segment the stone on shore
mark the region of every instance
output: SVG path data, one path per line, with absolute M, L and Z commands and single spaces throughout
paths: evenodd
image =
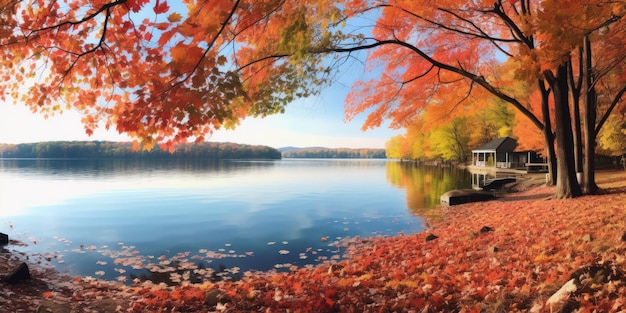
M 461 189 L 459 190 L 451 190 L 441 195 L 440 200 L 442 205 L 454 205 L 467 203 L 474 202 L 478 202 L 491 200 L 495 198 L 494 194 L 490 192 L 481 191 L 470 189 Z
M 2 282 L 8 283 L 10 284 L 14 284 L 22 280 L 29 280 L 32 278 L 31 277 L 27 264 L 23 262 L 16 267 L 7 274 L 2 280 Z

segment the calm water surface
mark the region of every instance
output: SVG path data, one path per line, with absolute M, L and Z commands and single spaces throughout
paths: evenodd
M 0 231 L 29 244 L 15 249 L 33 254 L 43 262 L 73 275 L 91 276 L 128 282 L 138 276 L 171 282 L 199 279 L 218 279 L 222 276 L 239 277 L 246 270 L 285 270 L 292 266 L 303 266 L 341 257 L 342 249 L 335 242 L 348 238 L 382 236 L 419 232 L 423 229 L 419 213 L 437 206 L 441 193 L 454 188 L 467 188 L 470 184 L 469 174 L 455 169 L 421 168 L 393 161 L 374 160 L 284 159 L 269 161 L 167 161 L 162 162 L 71 160 L 0 160 Z

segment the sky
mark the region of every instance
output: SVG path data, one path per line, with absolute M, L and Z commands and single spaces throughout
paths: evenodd
M 386 142 L 392 137 L 404 132 L 400 130 L 391 130 L 385 126 L 364 132 L 360 129 L 367 116 L 363 115 L 344 123 L 344 100 L 353 82 L 362 79 L 368 79 L 380 73 L 365 72 L 362 66 L 353 66 L 360 63 L 356 62 L 343 68 L 343 72 L 338 77 L 340 82 L 328 88 L 315 98 L 295 101 L 287 106 L 284 114 L 273 115 L 265 118 L 247 118 L 234 130 L 218 130 L 205 140 L 215 142 L 230 142 L 244 144 L 265 145 L 276 148 L 289 146 L 302 147 L 359 148 L 384 148 Z M 31 113 L 25 106 L 0 102 L 0 143 L 22 143 L 63 140 L 94 140 L 131 141 L 132 139 L 113 130 L 108 131 L 103 128 L 95 129 L 93 136 L 87 136 L 81 123 L 79 113 L 74 111 L 66 111 L 62 114 L 44 119 L 42 115 Z M 145 12 L 140 12 L 137 18 L 156 18 L 149 4 Z M 181 3 L 173 2 L 173 11 L 185 14 L 185 9 Z M 363 23 L 372 23 L 368 19 Z
M 403 132 L 382 127 L 364 132 L 360 129 L 366 117 L 362 115 L 351 121 L 344 123 L 344 100 L 349 88 L 349 86 L 328 89 L 318 97 L 311 99 L 299 100 L 287 106 L 285 113 L 262 118 L 247 118 L 234 130 L 219 130 L 205 140 L 215 142 L 230 142 L 242 144 L 265 145 L 276 148 L 288 146 L 303 147 L 319 146 L 333 148 L 384 148 L 385 142 L 393 136 Z M 81 123 L 79 113 L 74 111 L 66 111 L 62 114 L 44 119 L 42 115 L 33 113 L 23 105 L 0 102 L 0 143 L 22 143 L 63 140 L 95 140 L 128 141 L 132 139 L 113 130 L 107 131 L 103 128 L 96 129 L 92 136 L 87 136 Z

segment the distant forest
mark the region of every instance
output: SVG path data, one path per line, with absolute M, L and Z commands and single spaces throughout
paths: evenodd
M 174 153 L 163 150 L 157 145 L 150 151 L 134 151 L 132 143 L 122 142 L 96 141 L 53 141 L 47 142 L 16 144 L 0 144 L 0 157 L 5 158 L 114 158 L 137 159 L 175 159 L 179 158 L 194 159 L 281 159 L 281 152 L 271 147 L 256 145 L 247 145 L 231 143 L 192 143 L 177 145 Z
M 317 147 L 313 148 L 296 148 L 283 151 L 282 154 L 282 158 L 386 158 L 385 149 L 359 149 L 337 148 L 322 148 Z

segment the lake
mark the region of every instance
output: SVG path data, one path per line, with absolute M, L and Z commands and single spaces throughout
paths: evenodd
M 452 168 L 420 167 L 391 160 L 337 159 L 294 159 L 247 161 L 199 161 L 43 160 L 0 159 L 0 231 L 29 245 L 11 248 L 32 255 L 39 261 L 72 275 L 89 276 L 129 283 L 136 278 L 168 282 L 237 279 L 247 270 L 287 270 L 291 267 L 310 266 L 326 260 L 340 259 L 343 252 L 340 242 L 357 238 L 411 234 L 424 230 L 420 214 L 437 206 L 441 194 L 447 190 L 471 186 L 471 176 L 465 171 Z

